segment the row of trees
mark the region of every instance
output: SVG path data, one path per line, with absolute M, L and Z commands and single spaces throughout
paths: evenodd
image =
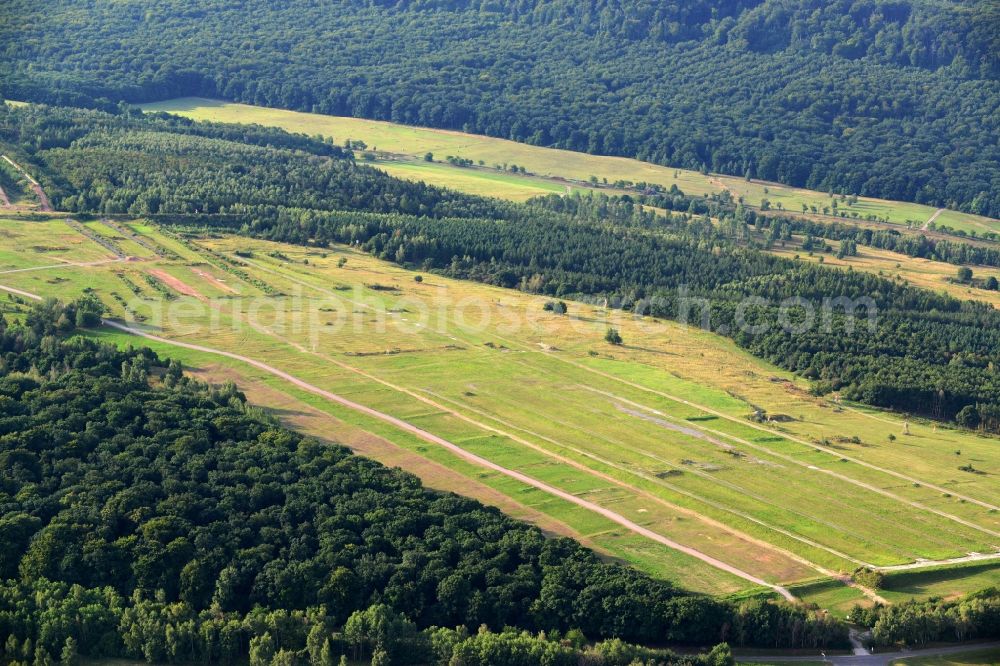
M 210 609 L 199 613 L 186 604 L 122 597 L 110 588 L 94 589 L 47 581 L 28 584 L 5 581 L 0 583 L 0 642 L 0 659 L 12 666 L 78 666 L 82 657 L 103 658 L 123 657 L 161 664 L 247 664 L 251 666 L 336 666 L 363 659 L 377 666 L 404 665 L 533 666 L 550 663 L 554 666 L 630 666 L 635 663 L 680 666 L 731 666 L 735 663 L 728 645 L 722 642 L 704 654 L 681 654 L 611 639 L 590 643 L 579 630 L 531 633 L 511 627 L 495 633 L 483 625 L 474 633 L 465 627 L 420 629 L 404 615 L 381 603 L 353 613 L 342 626 L 334 626 L 322 607 L 291 611 L 256 608 L 245 614 L 225 613 Z
M 747 223 L 766 234 L 770 241 L 787 240 L 793 234 L 826 239 L 840 242 L 849 241 L 859 245 L 887 250 L 909 256 L 945 262 L 958 265 L 1000 266 L 1000 246 L 992 243 L 974 244 L 957 240 L 932 238 L 920 233 L 910 233 L 889 229 L 876 229 L 838 222 L 827 223 L 786 216 L 766 216 L 747 210 L 744 214 Z
M 0 42 L 6 45 L 0 93 L 11 98 L 110 108 L 115 103 L 200 95 L 270 106 L 455 129 L 579 151 L 634 157 L 658 163 L 756 177 L 816 189 L 909 200 L 1000 217 L 1000 141 L 992 119 L 1000 97 L 999 9 L 990 0 L 931 2 L 924 0 L 761 0 L 677 2 L 547 0 L 376 2 L 317 5 L 306 0 L 270 5 L 220 7 L 208 1 L 173 0 L 130 10 L 99 4 L 84 10 L 73 0 L 13 1 L 0 28 Z M 296 48 L 291 56 L 284 35 L 296 34 Z
M 914 600 L 889 606 L 878 604 L 871 608 L 855 607 L 850 614 L 851 621 L 871 629 L 873 642 L 879 646 L 894 645 L 923 646 L 929 643 L 962 641 L 978 639 L 993 638 L 1000 634 L 1000 591 L 995 588 L 987 588 L 959 599 L 944 600 L 940 598 L 921 601 Z
M 248 205 L 278 204 L 310 208 L 404 212 L 415 215 L 496 217 L 503 215 L 504 204 L 389 177 L 380 171 L 354 164 L 351 152 L 317 139 L 262 127 L 193 122 L 164 114 L 153 116 L 108 113 L 35 106 L 14 109 L 0 106 L 0 138 L 22 153 L 42 176 L 51 199 L 59 210 L 139 215 L 238 212 Z

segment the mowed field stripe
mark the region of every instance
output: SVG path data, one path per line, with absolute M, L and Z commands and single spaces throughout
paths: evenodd
M 787 557 L 824 575 L 838 577 L 837 573 L 790 551 L 745 533 L 733 527 L 692 510 L 679 507 L 656 495 L 643 490 L 537 445 L 511 433 L 483 423 L 407 389 L 396 385 L 334 358 L 301 348 L 305 352 L 320 356 L 331 363 L 413 397 L 480 428 L 499 434 L 560 462 L 656 502 L 672 510 L 687 513 L 708 524 L 726 531 L 742 539 Z M 655 484 L 699 502 L 744 519 L 850 562 L 861 565 L 866 563 L 841 552 L 777 527 L 720 503 L 704 498 L 654 477 L 622 466 L 595 454 L 549 438 L 452 400 L 424 388 L 423 392 L 489 419 L 505 427 L 520 431 L 608 467 Z M 289 275 L 287 270 L 279 270 L 265 266 L 260 263 L 240 256 L 240 260 L 262 271 L 282 278 L 325 295 L 371 310 L 376 309 L 369 304 L 346 297 L 342 294 Z
M 594 460 L 600 463 L 668 489 L 681 495 L 744 519 L 803 543 L 862 566 L 868 566 L 867 563 L 808 539 L 769 524 L 748 514 L 675 486 L 651 475 L 629 469 L 596 455 L 559 442 L 546 436 L 505 421 L 496 416 L 430 391 L 424 390 L 429 394 L 501 424 Z M 675 511 L 687 514 L 700 521 L 726 531 L 765 549 L 782 555 L 822 574 L 836 579 L 848 586 L 857 589 L 876 602 L 888 603 L 873 590 L 856 583 L 850 577 L 829 569 L 785 548 L 755 537 L 694 510 L 676 505 L 662 498 L 632 486 L 624 485 L 629 489 Z M 623 485 L 612 477 L 607 477 L 619 485 Z
M 546 352 L 551 357 L 604 377 L 624 384 L 640 390 L 648 392 L 705 412 L 726 420 L 804 445 L 844 459 L 875 471 L 896 477 L 911 483 L 916 483 L 942 493 L 949 493 L 958 499 L 979 505 L 990 510 L 1000 511 L 999 507 L 981 500 L 975 499 L 890 469 L 883 468 L 832 449 L 821 444 L 802 439 L 793 435 L 761 426 L 667 393 L 638 384 L 588 366 L 574 362 L 551 353 Z M 1000 533 L 918 503 L 911 503 L 912 506 L 936 513 L 941 516 L 979 530 L 994 536 L 1000 537 Z M 870 485 L 844 476 L 844 479 L 864 487 Z M 717 434 L 723 434 L 691 423 L 698 429 Z M 768 451 L 765 447 L 740 440 L 748 445 Z M 870 490 L 886 493 L 886 492 L 871 485 Z M 896 497 L 901 501 L 909 503 L 910 501 Z M 724 435 L 733 439 L 739 439 L 729 435 Z

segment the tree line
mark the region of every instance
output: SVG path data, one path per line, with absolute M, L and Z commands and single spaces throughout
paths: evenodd
M 855 607 L 850 615 L 852 621 L 871 630 L 874 644 L 880 646 L 904 645 L 909 646 L 924 646 L 930 643 L 963 641 L 979 639 L 994 638 L 1000 634 L 1000 590 L 990 587 L 958 599 L 933 598 L 925 601 L 912 600 L 888 606 L 877 604 L 870 608 Z

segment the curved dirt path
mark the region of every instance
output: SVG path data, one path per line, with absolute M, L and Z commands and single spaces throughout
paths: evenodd
M 252 358 L 238 354 L 205 346 L 166 339 L 111 320 L 104 320 L 105 325 L 123 332 L 171 346 L 224 357 L 250 365 L 286 381 L 297 387 L 352 410 L 380 420 L 431 443 L 441 446 L 456 455 L 479 466 L 495 471 L 535 488 L 598 514 L 645 538 L 700 560 L 716 568 L 760 586 L 773 590 L 789 601 L 796 601 L 795 597 L 785 588 L 768 582 L 728 564 L 656 533 L 610 510 L 516 471 L 504 467 L 470 452 L 451 442 L 400 419 L 355 402 L 304 381 L 284 371 Z M 35 300 L 42 300 L 39 295 L 1 285 L 0 289 Z
M 273 375 L 309 392 L 353 410 L 382 421 L 431 443 L 438 445 L 475 464 L 502 474 L 596 513 L 646 538 L 705 562 L 716 568 L 777 592 L 790 601 L 795 601 L 795 597 L 785 588 L 775 585 L 712 557 L 662 536 L 612 511 L 516 471 L 504 467 L 470 452 L 449 441 L 402 420 L 320 388 L 279 369 L 252 358 L 226 351 L 200 345 L 170 340 L 106 319 L 105 325 L 130 334 L 172 346 L 225 357 L 245 363 Z

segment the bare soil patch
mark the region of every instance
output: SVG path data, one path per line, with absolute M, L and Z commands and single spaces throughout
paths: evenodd
M 194 288 L 179 279 L 160 269 L 152 269 L 148 272 L 156 277 L 180 294 L 193 297 L 202 300 L 207 300 L 203 295 Z

